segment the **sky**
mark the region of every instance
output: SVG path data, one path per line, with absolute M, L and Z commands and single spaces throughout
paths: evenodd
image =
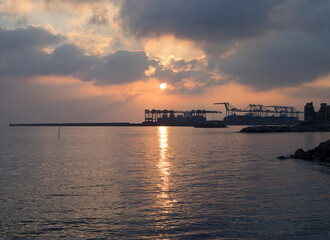
M 182 110 L 201 109 L 225 111 L 221 105 L 212 105 L 216 102 L 227 102 L 239 108 L 252 104 L 296 106 L 301 111 L 306 102 L 313 101 L 317 111 L 321 102 L 330 102 L 330 1 L 326 0 L 141 0 L 0 0 L 0 124 L 44 122 L 141 122 L 144 118 L 144 109 L 167 109 Z M 163 82 L 167 83 L 167 89 L 163 90 L 158 86 Z

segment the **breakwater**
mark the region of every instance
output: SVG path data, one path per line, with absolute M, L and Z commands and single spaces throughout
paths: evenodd
M 253 126 L 244 128 L 239 132 L 244 133 L 263 133 L 282 132 L 330 132 L 330 125 L 295 125 L 293 126 Z
M 76 126 L 88 126 L 86 127 L 95 126 L 142 126 L 142 124 L 140 123 L 118 122 L 120 123 L 29 123 L 13 124 L 9 124 L 9 126 L 22 127 L 20 126 L 27 127 L 54 127 L 71 126 L 69 127 Z

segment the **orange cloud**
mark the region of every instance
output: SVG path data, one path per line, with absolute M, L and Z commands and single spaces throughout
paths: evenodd
M 171 35 L 167 35 L 159 38 L 160 39 L 146 39 L 144 43 L 145 50 L 152 56 L 155 56 L 164 59 L 170 60 L 170 58 L 183 58 L 187 59 L 196 58 L 200 58 L 204 56 L 204 52 L 201 49 L 197 48 L 195 44 L 191 41 L 178 39 Z
M 102 35 L 97 33 L 93 30 L 85 30 L 87 31 L 75 30 L 74 29 L 69 32 L 66 35 L 69 41 L 75 44 L 86 51 L 92 54 L 100 55 L 105 53 L 105 49 L 109 48 L 113 39 L 110 37 L 106 37 Z
M 305 86 L 316 87 L 325 87 L 329 88 L 330 86 L 330 73 L 329 75 L 323 76 L 319 78 L 312 82 L 304 84 Z
M 0 2 L 0 12 L 2 12 L 12 14 L 18 14 L 22 15 L 30 13 L 32 9 L 32 5 L 30 1 L 31 0 L 6 0 Z

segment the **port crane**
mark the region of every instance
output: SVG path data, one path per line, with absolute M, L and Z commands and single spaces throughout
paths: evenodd
M 284 115 L 292 117 L 298 117 L 302 112 L 299 111 L 294 108 L 295 107 L 289 106 L 278 106 L 275 105 L 271 106 L 265 106 L 265 109 L 270 110 L 268 111 L 276 114 L 274 115 L 280 115 L 278 116 Z
M 246 115 L 256 117 L 268 117 L 269 115 L 277 117 L 283 116 L 298 117 L 302 113 L 291 106 L 279 106 L 275 105 L 269 106 L 264 106 L 260 104 L 250 104 L 246 107 L 242 109 L 239 109 L 235 107 L 227 102 L 220 102 L 218 103 L 214 103 L 215 105 L 219 105 L 221 104 L 225 106 L 226 112 L 226 116 L 228 117 L 229 116 L 236 115 L 236 113 L 246 113 Z
M 215 105 L 219 104 L 223 104 L 225 106 L 226 112 L 226 116 L 232 115 L 236 115 L 236 111 L 238 110 L 240 110 L 235 107 L 231 105 L 227 102 L 223 102 L 221 103 L 214 103 Z

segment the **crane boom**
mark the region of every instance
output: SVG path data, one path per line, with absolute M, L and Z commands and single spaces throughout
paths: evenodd
M 214 103 L 214 105 L 218 105 L 223 104 L 225 106 L 226 112 L 226 116 L 233 115 L 237 114 L 235 112 L 240 109 L 238 109 L 231 105 L 227 102 L 222 102 L 220 103 Z
M 303 113 L 290 106 L 277 106 L 279 105 L 266 106 L 259 104 L 250 104 L 246 107 L 242 109 L 239 109 L 231 105 L 227 102 L 221 102 L 217 103 L 213 103 L 216 105 L 220 105 L 221 104 L 225 106 L 226 112 L 226 116 L 236 115 L 237 112 L 241 113 L 245 113 L 249 114 L 253 116 L 260 116 L 258 117 L 268 116 L 268 114 L 272 113 L 277 116 L 286 115 L 299 117 L 297 116 L 301 113 Z

